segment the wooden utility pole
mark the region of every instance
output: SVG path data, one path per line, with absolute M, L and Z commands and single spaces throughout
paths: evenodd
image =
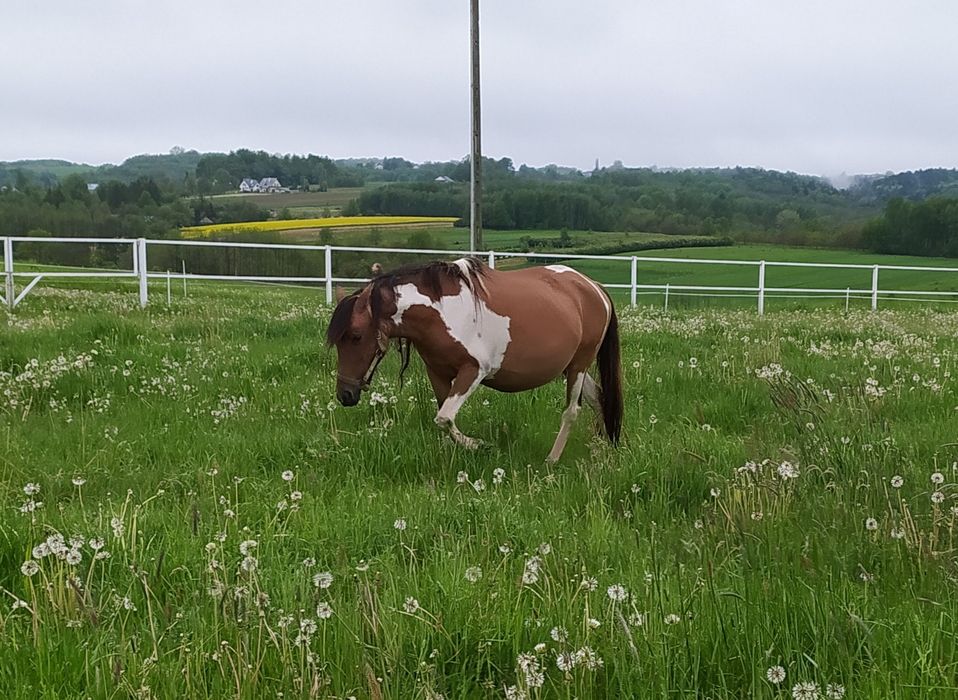
M 481 167 L 482 163 L 481 148 L 480 74 L 479 41 L 479 0 L 471 0 L 471 85 L 472 107 L 471 130 L 472 134 L 471 145 L 470 224 L 470 250 L 477 251 L 482 249 L 481 182 Z

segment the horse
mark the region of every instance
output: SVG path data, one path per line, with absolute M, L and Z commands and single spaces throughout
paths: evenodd
M 598 283 L 570 267 L 559 264 L 505 271 L 491 268 L 472 257 L 448 262 L 432 262 L 383 273 L 380 269 L 366 286 L 340 299 L 332 314 L 327 331 L 327 346 L 336 348 L 338 360 L 336 394 L 342 406 L 356 406 L 392 342 L 399 344 L 402 356 L 401 377 L 408 365 L 410 344 L 422 358 L 439 408 L 434 422 L 463 448 L 475 449 L 481 442 L 459 431 L 455 421 L 459 410 L 481 384 L 504 393 L 532 390 L 564 375 L 566 385 L 565 405 L 558 434 L 546 461 L 553 463 L 560 458 L 583 399 L 600 414 L 609 440 L 617 445 L 621 434 L 623 407 L 618 321 L 611 298 Z M 598 365 L 599 384 L 587 373 L 594 361 Z

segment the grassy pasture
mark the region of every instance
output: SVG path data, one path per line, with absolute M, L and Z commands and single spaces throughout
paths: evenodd
M 958 259 L 881 255 L 851 251 L 767 245 L 737 245 L 728 247 L 636 251 L 637 256 L 692 259 L 772 261 L 873 265 L 887 265 L 958 268 Z M 692 263 L 638 262 L 637 267 L 637 284 L 665 285 L 666 284 L 741 287 L 756 287 L 758 283 L 758 266 L 709 265 Z M 868 269 L 777 267 L 766 267 L 767 287 L 871 290 L 872 271 Z M 881 270 L 879 278 L 879 290 L 909 290 L 958 291 L 958 272 L 940 272 Z M 630 264 L 626 259 L 621 263 L 613 261 L 580 261 L 568 263 L 602 282 L 628 284 L 630 280 Z M 754 306 L 755 296 L 739 301 L 730 298 L 710 299 L 672 294 L 670 304 L 726 306 L 743 305 Z M 662 304 L 662 293 L 643 294 L 647 303 Z M 870 303 L 870 295 L 861 295 L 851 303 L 861 306 Z M 883 300 L 883 304 L 911 304 L 908 301 Z M 771 299 L 770 304 L 782 303 L 793 306 L 796 302 Z M 844 305 L 844 298 L 833 299 L 834 306 Z
M 325 208 L 339 209 L 358 197 L 364 188 L 360 187 L 331 188 L 324 192 L 253 193 L 232 193 L 214 196 L 213 199 L 245 199 L 265 208 L 277 209 L 288 208 L 292 210 L 321 210 Z
M 627 438 L 617 450 L 596 439 L 585 411 L 560 464 L 542 464 L 560 422 L 561 385 L 512 396 L 481 390 L 460 414 L 459 427 L 491 444 L 476 454 L 457 449 L 436 434 L 431 393 L 417 359 L 400 389 L 392 354 L 360 408 L 331 406 L 336 357 L 321 346 L 327 313 L 314 290 L 193 285 L 190 297 L 138 311 L 132 294 L 44 288 L 27 298 L 0 332 L 3 457 L 0 484 L 0 682 L 10 698 L 153 697 L 328 698 L 629 697 L 788 698 L 796 684 L 814 683 L 820 696 L 866 698 L 952 698 L 958 689 L 955 428 L 958 315 L 927 311 L 836 314 L 820 310 L 773 313 L 622 311 Z M 785 673 L 780 684 L 768 679 L 777 666 Z

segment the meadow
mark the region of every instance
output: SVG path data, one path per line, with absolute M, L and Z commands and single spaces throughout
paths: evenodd
M 0 375 L 3 454 L 0 485 L 0 686 L 9 698 L 594 698 L 627 697 L 780 698 L 949 698 L 958 693 L 956 388 L 958 314 L 924 310 L 837 313 L 812 309 L 783 312 L 620 310 L 626 404 L 625 442 L 616 449 L 603 442 L 585 410 L 559 465 L 543 464 L 559 424 L 561 385 L 512 396 L 481 389 L 460 413 L 459 426 L 491 446 L 474 454 L 452 446 L 433 426 L 433 397 L 417 358 L 399 387 L 397 358 L 390 354 L 361 405 L 347 410 L 334 404 L 335 354 L 322 346 L 327 312 L 319 290 L 192 284 L 190 296 L 138 310 L 134 293 L 42 287 L 28 297 L 0 330 Z

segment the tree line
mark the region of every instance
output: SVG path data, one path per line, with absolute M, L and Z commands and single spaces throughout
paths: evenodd
M 920 202 L 914 202 L 899 198 L 892 199 L 886 206 L 882 216 L 868 223 L 863 229 L 863 241 L 868 248 L 879 253 L 915 255 L 919 256 L 958 257 L 958 198 L 934 197 Z

